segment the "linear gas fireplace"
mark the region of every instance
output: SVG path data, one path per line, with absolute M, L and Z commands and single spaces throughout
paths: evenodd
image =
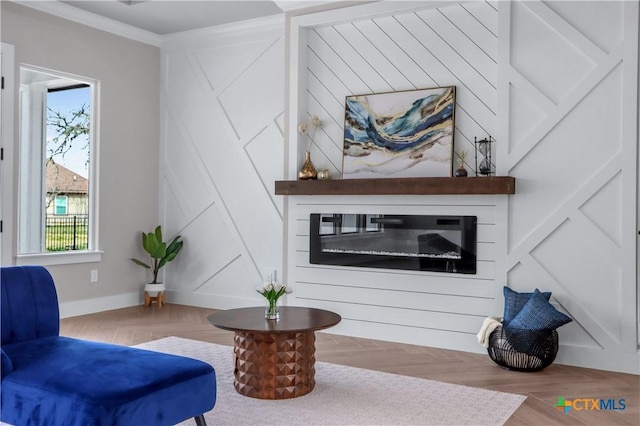
M 359 214 L 310 214 L 310 263 L 362 267 L 444 272 L 453 273 L 476 274 L 476 240 L 477 218 L 473 216 L 435 216 L 413 215 Z

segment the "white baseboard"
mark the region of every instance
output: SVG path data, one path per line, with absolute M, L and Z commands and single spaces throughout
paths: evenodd
M 166 299 L 167 303 L 171 303 L 208 308 L 215 309 L 231 309 L 245 307 L 260 306 L 265 303 L 258 299 L 232 297 L 216 295 L 192 293 L 178 292 L 168 289 L 166 292 Z
M 479 345 L 473 336 L 460 333 L 446 333 L 441 331 L 420 329 L 362 322 L 344 319 L 341 323 L 325 332 L 333 334 L 433 347 L 476 353 L 486 353 L 486 349 Z M 590 348 L 561 345 L 558 355 L 555 362 L 560 364 L 640 375 L 640 353 L 619 354 L 613 359 L 610 353 Z M 142 296 L 139 291 L 117 295 L 60 303 L 60 317 L 65 318 L 134 306 L 142 303 Z M 230 309 L 243 307 L 258 306 L 263 302 L 259 299 L 230 297 L 226 296 L 186 293 L 167 290 L 166 302 L 215 309 Z
M 482 347 L 477 341 L 476 336 L 463 333 L 454 333 L 445 331 L 395 325 L 344 319 L 336 326 L 322 331 L 327 333 L 369 339 L 400 343 L 421 346 L 425 346 L 450 350 L 456 350 L 466 352 L 487 354 L 486 348 Z
M 561 341 L 559 350 L 555 362 L 561 364 L 579 367 L 596 369 L 631 374 L 640 375 L 640 353 L 612 353 L 612 351 L 606 351 L 599 349 L 565 345 L 564 346 Z
M 143 297 L 141 292 L 131 292 L 122 294 L 97 298 L 87 299 L 77 301 L 63 302 L 59 304 L 61 318 L 65 318 L 101 312 L 116 309 L 124 308 L 138 305 L 143 303 Z M 166 290 L 166 302 L 215 309 L 229 309 L 253 306 L 258 306 L 262 303 L 259 299 L 237 298 L 224 296 L 187 293 L 176 292 L 171 290 Z
M 59 304 L 60 314 L 60 318 L 65 318 L 111 310 L 133 306 L 137 305 L 142 303 L 142 297 L 140 292 L 131 292 L 122 294 L 97 298 L 87 299 L 77 301 L 63 302 Z

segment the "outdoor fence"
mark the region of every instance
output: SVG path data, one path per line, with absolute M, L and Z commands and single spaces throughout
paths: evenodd
M 46 226 L 45 243 L 46 251 L 86 250 L 88 247 L 88 226 L 89 220 L 87 214 L 79 214 L 75 215 L 46 215 Z

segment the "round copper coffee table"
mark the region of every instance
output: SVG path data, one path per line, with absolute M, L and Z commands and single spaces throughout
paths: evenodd
M 287 399 L 304 395 L 312 391 L 315 385 L 315 331 L 332 327 L 341 321 L 340 315 L 329 311 L 311 308 L 286 306 L 280 308 L 280 320 L 266 320 L 264 317 L 265 307 L 257 307 L 234 309 L 214 313 L 208 316 L 209 322 L 218 328 L 234 331 L 234 386 L 238 393 L 250 397 L 264 399 Z

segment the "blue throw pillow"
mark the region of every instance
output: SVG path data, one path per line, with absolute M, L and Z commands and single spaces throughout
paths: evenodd
M 519 293 L 505 286 L 503 287 L 504 300 L 504 304 L 503 325 L 508 325 L 511 321 L 521 310 L 529 300 L 533 294 L 533 292 L 527 293 Z M 545 297 L 547 301 L 550 300 L 551 292 L 540 293 Z
M 536 289 L 529 300 L 516 316 L 509 322 L 508 327 L 512 329 L 531 330 L 553 330 L 573 320 L 571 318 L 555 309 L 549 302 L 543 294 Z

